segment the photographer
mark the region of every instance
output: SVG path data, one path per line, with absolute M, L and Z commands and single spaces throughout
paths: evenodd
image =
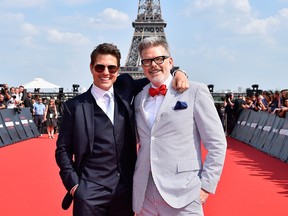
M 1 90 L 1 94 L 5 95 L 4 96 L 4 100 L 6 104 L 5 103 L 6 107 L 7 108 L 15 108 L 15 98 L 17 97 L 13 97 L 10 91 L 9 92 L 9 88 L 8 84 L 4 84 Z
M 33 115 L 33 108 L 32 93 L 30 92 L 28 92 L 26 96 L 26 98 L 24 98 L 23 104 L 24 102 L 24 107 L 30 108 L 30 111 Z
M 231 134 L 235 124 L 235 119 L 233 114 L 234 100 L 234 96 L 233 92 L 230 92 L 225 95 L 224 105 L 225 107 L 226 125 L 225 123 L 226 129 L 226 135 L 230 135 Z
M 2 94 L 0 94 L 0 110 L 3 109 L 7 108 L 6 107 L 6 105 L 4 104 L 6 104 L 4 100 L 4 95 Z

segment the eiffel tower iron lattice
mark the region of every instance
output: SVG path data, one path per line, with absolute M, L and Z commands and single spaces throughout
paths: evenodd
M 138 46 L 141 41 L 146 37 L 152 36 L 156 36 L 166 38 L 164 30 L 167 24 L 162 18 L 160 0 L 139 0 L 137 19 L 131 24 L 134 28 L 134 33 L 132 41 L 128 55 L 126 61 L 125 66 L 120 68 L 120 73 L 128 73 L 135 79 L 137 79 L 145 77 L 142 69 L 140 65 L 140 57 L 138 51 Z

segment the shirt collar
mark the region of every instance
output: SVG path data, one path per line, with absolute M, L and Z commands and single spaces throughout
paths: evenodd
M 114 93 L 113 93 L 114 91 L 113 84 L 111 87 L 108 91 L 106 91 L 98 87 L 93 83 L 91 90 L 91 92 L 95 99 L 99 99 L 103 97 L 106 92 L 109 92 L 113 97 Z

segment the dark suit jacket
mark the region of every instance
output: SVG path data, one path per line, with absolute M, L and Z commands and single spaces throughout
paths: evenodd
M 94 127 L 96 127 L 93 120 L 94 114 L 93 104 L 96 102 L 91 92 L 91 86 L 88 91 L 64 103 L 64 109 L 61 127 L 57 142 L 56 155 L 56 162 L 60 169 L 60 175 L 64 185 L 68 192 L 79 182 L 79 176 L 80 176 L 86 161 L 91 154 L 94 141 Z M 134 114 L 134 96 L 148 83 L 148 79 L 133 80 L 131 76 L 127 74 L 119 76 L 114 84 L 114 93 L 117 94 L 122 101 L 127 111 L 129 117 L 131 128 L 131 138 L 136 145 L 135 123 Z M 64 209 L 68 208 L 72 200 L 67 193 L 69 203 L 62 205 Z M 102 126 L 97 126 L 100 131 Z

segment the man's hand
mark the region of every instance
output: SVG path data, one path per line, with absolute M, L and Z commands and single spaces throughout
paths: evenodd
M 175 90 L 179 92 L 183 92 L 187 90 L 189 87 L 189 82 L 188 78 L 186 74 L 180 70 L 177 70 L 175 73 L 174 71 L 175 75 L 172 82 L 172 86 Z
M 70 190 L 70 194 L 72 195 L 73 198 L 76 190 L 77 190 L 78 186 L 78 184 L 77 184 Z
M 208 198 L 209 194 L 208 192 L 203 189 L 201 189 L 200 194 L 200 201 L 202 205 L 205 203 Z

